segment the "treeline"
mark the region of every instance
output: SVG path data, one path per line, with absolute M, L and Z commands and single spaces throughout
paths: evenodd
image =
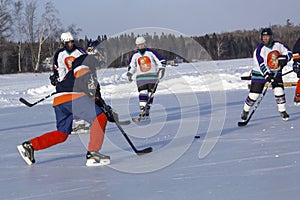
M 261 29 L 254 29 L 252 30 L 241 30 L 230 32 L 217 34 L 215 33 L 202 36 L 186 37 L 163 33 L 160 35 L 151 35 L 147 34 L 143 35 L 146 39 L 148 46 L 153 48 L 163 55 L 169 60 L 173 60 L 179 57 L 188 62 L 200 60 L 209 60 L 207 59 L 219 60 L 243 58 L 248 58 L 253 56 L 253 51 L 261 41 L 260 36 Z M 103 42 L 102 47 L 106 55 L 108 66 L 113 67 L 125 66 L 130 58 L 132 51 L 135 47 L 134 42 L 136 35 L 132 34 L 122 35 Z M 288 19 L 286 25 L 275 25 L 271 26 L 274 34 L 274 40 L 280 41 L 292 49 L 296 41 L 300 36 L 300 26 L 291 24 Z
M 212 33 L 214 34 L 209 35 L 194 37 L 193 38 L 206 49 L 211 56 L 213 60 L 224 59 L 228 59 L 245 58 L 252 57 L 253 52 L 257 45 L 260 41 L 260 29 L 256 29 L 252 30 L 240 30 L 232 32 L 218 34 Z M 281 42 L 286 45 L 292 50 L 295 43 L 300 36 L 300 25 L 293 25 L 288 19 L 285 26 L 275 25 L 271 26 L 274 34 L 274 39 Z
M 72 24 L 64 27 L 58 17 L 58 12 L 51 1 L 47 2 L 41 10 L 41 12 L 38 12 L 38 5 L 40 2 L 36 0 L 30 0 L 26 1 L 18 0 L 13 1 L 9 0 L 1 0 L 0 5 L 0 73 L 30 72 L 37 71 L 41 71 L 40 67 L 43 60 L 48 57 L 51 57 L 60 46 L 59 38 L 61 33 L 69 30 L 75 37 L 78 36 L 81 29 L 76 27 L 76 25 Z
M 8 73 L 27 72 L 37 72 L 52 69 L 42 63 L 48 58 L 51 59 L 55 52 L 61 47 L 60 36 L 62 32 L 70 31 L 76 39 L 82 30 L 73 24 L 67 26 L 63 26 L 59 18 L 58 12 L 51 1 L 47 2 L 39 15 L 37 11 L 38 5 L 36 0 L 30 0 L 26 1 L 18 0 L 13 1 L 9 0 L 0 0 L 0 74 Z M 186 61 L 200 60 L 212 58 L 213 60 L 243 58 L 251 57 L 255 48 L 260 41 L 260 28 L 251 30 L 240 30 L 232 32 L 207 34 L 203 36 L 188 37 L 179 35 L 173 35 L 172 33 L 148 34 L 143 35 L 147 41 L 147 45 L 157 50 L 169 60 L 173 60 L 177 57 L 181 58 Z M 134 43 L 136 35 L 134 32 L 129 34 L 122 34 L 117 37 L 109 38 L 104 34 L 95 39 L 101 42 L 97 49 L 98 53 L 101 54 L 102 64 L 109 67 L 119 67 L 126 66 L 132 52 L 136 48 Z M 295 42 L 300 36 L 300 26 L 292 24 L 288 19 L 285 25 L 273 25 L 274 39 L 282 42 L 292 48 Z M 85 48 L 89 39 L 87 37 L 75 40 L 77 45 Z

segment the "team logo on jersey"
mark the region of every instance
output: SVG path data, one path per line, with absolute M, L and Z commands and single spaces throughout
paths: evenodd
M 278 57 L 280 54 L 281 53 L 277 50 L 272 50 L 274 51 L 269 52 L 267 56 L 267 64 L 270 69 L 278 69 Z
M 143 56 L 139 58 L 138 59 L 138 63 L 140 67 L 141 72 L 146 72 L 150 70 L 151 68 L 151 61 L 149 57 L 147 56 Z
M 73 56 L 69 56 L 70 57 L 66 57 L 64 60 L 64 62 L 68 70 L 71 70 L 72 64 L 72 63 L 75 59 L 75 57 Z

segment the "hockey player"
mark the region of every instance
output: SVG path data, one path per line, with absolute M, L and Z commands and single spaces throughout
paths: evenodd
M 52 146 L 64 142 L 68 137 L 71 132 L 73 117 L 77 116 L 91 124 L 90 133 L 90 137 L 86 157 L 86 166 L 98 166 L 110 164 L 110 157 L 102 154 L 98 152 L 101 148 L 104 138 L 104 134 L 107 121 L 107 117 L 99 105 L 105 104 L 100 94 L 99 88 L 99 84 L 96 78 L 95 69 L 92 62 L 82 63 L 89 59 L 94 59 L 86 55 L 82 55 L 73 62 L 72 66 L 61 81 L 56 84 L 56 93 L 54 98 L 53 105 L 56 117 L 56 122 L 57 130 L 50 132 L 48 132 L 38 137 L 36 137 L 24 142 L 17 147 L 22 157 L 28 165 L 35 163 L 34 152 L 51 147 Z M 95 96 L 99 102 L 95 103 Z
M 283 83 L 282 76 L 282 69 L 292 57 L 292 53 L 288 47 L 277 41 L 273 41 L 273 34 L 271 28 L 263 28 L 261 32 L 261 40 L 262 42 L 258 45 L 253 54 L 254 64 L 252 71 L 251 85 L 249 94 L 245 101 L 243 110 L 241 116 L 241 120 L 246 120 L 248 116 L 249 112 L 251 108 L 255 103 L 259 96 L 262 92 L 266 82 L 271 82 L 276 101 L 280 115 L 284 121 L 289 120 L 289 115 L 287 114 L 285 106 L 286 102 Z
M 74 38 L 70 32 L 65 32 L 61 34 L 61 41 L 63 45 L 63 48 L 59 49 L 55 54 L 53 60 L 53 75 L 50 76 L 51 84 L 55 86 L 59 82 L 63 80 L 68 72 L 69 71 L 70 71 L 72 66 L 72 62 L 79 56 L 87 53 L 84 49 L 76 46 L 74 42 Z
M 155 93 L 159 80 L 163 78 L 165 72 L 166 60 L 159 54 L 155 51 L 146 47 L 146 41 L 144 37 L 137 37 L 135 42 L 137 49 L 131 57 L 130 62 L 129 60 L 128 70 L 127 74 L 129 82 L 132 82 L 132 77 L 134 73 L 137 73 L 136 78 L 136 82 L 139 94 L 139 103 L 141 112 L 140 117 L 145 117 L 145 118 L 149 117 L 150 109 L 153 102 L 154 95 L 150 96 L 152 92 Z
M 300 106 L 300 36 L 299 38 L 296 42 L 293 48 L 293 54 L 296 54 L 296 56 L 294 56 L 293 63 L 293 70 L 297 75 L 298 79 L 299 78 L 295 91 L 294 101 L 294 105 L 299 106 Z
M 65 32 L 61 34 L 61 38 L 60 38 L 63 45 L 63 48 L 59 49 L 55 54 L 53 60 L 53 73 L 50 77 L 51 84 L 55 86 L 57 85 L 57 83 L 63 80 L 68 72 L 70 71 L 72 66 L 72 62 L 78 57 L 87 53 L 84 49 L 75 45 L 73 35 L 69 32 Z M 76 118 L 74 121 L 74 130 L 86 130 L 89 128 L 89 124 L 85 123 L 84 120 L 81 120 Z M 76 131 L 72 133 L 79 132 L 77 131 Z

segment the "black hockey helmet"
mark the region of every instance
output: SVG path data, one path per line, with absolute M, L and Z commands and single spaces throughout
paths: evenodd
M 261 32 L 261 40 L 263 36 L 266 35 L 273 36 L 273 33 L 271 28 L 263 28 Z
M 266 35 L 270 36 L 270 38 L 268 42 L 268 43 L 265 44 L 265 46 L 269 47 L 273 45 L 273 33 L 271 28 L 263 28 L 261 31 L 260 39 L 263 41 L 263 36 Z

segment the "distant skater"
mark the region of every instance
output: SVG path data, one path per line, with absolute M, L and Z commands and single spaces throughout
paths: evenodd
M 139 102 L 141 114 L 138 116 L 141 118 L 148 118 L 150 114 L 150 109 L 153 102 L 154 96 L 159 80 L 163 78 L 165 71 L 166 61 L 164 57 L 163 57 L 155 51 L 149 48 L 146 48 L 146 41 L 144 37 L 137 37 L 135 42 L 137 49 L 131 57 L 128 67 L 128 72 L 127 74 L 129 82 L 132 82 L 132 77 L 134 73 L 137 73 L 136 82 L 139 94 Z

